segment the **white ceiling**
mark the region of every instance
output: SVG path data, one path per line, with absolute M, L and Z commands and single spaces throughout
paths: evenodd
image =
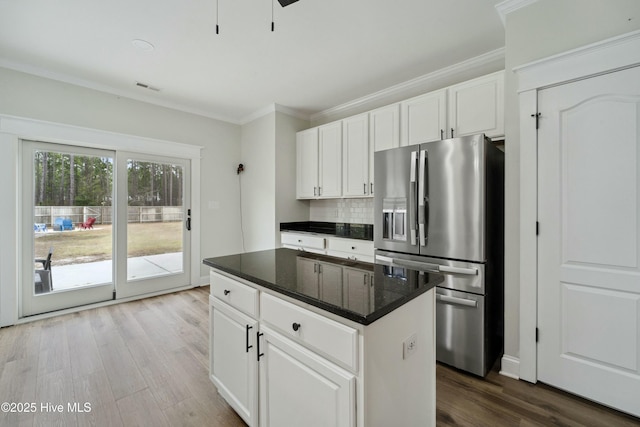
M 504 47 L 504 28 L 495 7 L 499 0 L 304 0 L 283 8 L 274 0 L 275 31 L 271 32 L 272 0 L 218 0 L 220 34 L 216 35 L 216 0 L 0 0 L 0 66 L 27 72 L 204 115 L 236 122 L 273 103 L 310 115 L 344 103 Z M 156 47 L 151 51 L 140 50 L 131 43 L 136 39 L 146 40 Z M 137 81 L 161 89 L 157 92 L 135 86 Z

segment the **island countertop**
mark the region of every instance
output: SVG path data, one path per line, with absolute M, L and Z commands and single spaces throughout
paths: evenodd
M 365 263 L 284 248 L 268 250 L 203 259 L 203 263 L 215 269 L 246 280 L 268 289 L 295 299 L 364 325 L 368 325 L 432 288 L 443 281 L 442 275 L 433 273 L 419 273 L 413 270 L 382 265 Z M 317 279 L 321 271 L 327 276 L 326 284 Z

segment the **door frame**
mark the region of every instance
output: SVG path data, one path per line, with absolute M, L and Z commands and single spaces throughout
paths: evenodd
M 38 255 L 42 258 L 44 254 L 36 254 L 34 233 L 29 224 L 34 221 L 35 177 L 34 156 L 37 151 L 43 151 L 68 155 L 95 157 L 108 157 L 112 159 L 113 165 L 113 178 L 116 174 L 115 159 L 115 151 L 50 143 L 37 141 L 21 140 L 21 161 L 19 167 L 22 175 L 19 182 L 21 198 L 19 235 L 22 260 L 20 270 L 23 278 L 21 282 L 19 314 L 24 317 L 107 301 L 112 298 L 115 287 L 115 231 L 111 232 L 111 270 L 112 274 L 110 282 L 98 283 L 76 288 L 69 288 L 61 292 L 48 292 L 38 296 L 32 295 L 34 287 L 33 282 L 30 278 L 33 270 L 32 260 Z M 115 196 L 115 179 L 112 179 L 111 190 L 111 196 Z M 57 255 L 54 251 L 54 264 Z
M 2 269 L 0 273 L 0 315 L 0 327 L 16 324 L 21 316 L 20 287 L 23 279 L 20 269 L 20 256 L 21 250 L 20 233 L 25 221 L 20 214 L 19 202 L 21 197 L 19 191 L 21 171 L 20 162 L 21 140 L 43 141 L 73 146 L 139 153 L 154 153 L 162 156 L 180 158 L 190 160 L 191 174 L 191 205 L 192 213 L 191 220 L 192 230 L 197 231 L 191 235 L 190 286 L 200 285 L 200 243 L 201 205 L 200 196 L 201 146 L 100 130 L 0 114 L 0 140 L 5 154 L 0 158 L 1 176 L 6 177 L 6 181 L 15 185 L 0 186 L 0 195 L 5 200 L 16 200 L 16 206 L 7 203 L 0 207 L 0 220 L 16 226 L 3 232 L 3 243 L 0 247 L 2 258 Z
M 544 111 L 538 111 L 537 100 L 539 90 L 640 65 L 640 31 L 634 31 L 517 67 L 513 69 L 518 79 L 520 127 L 520 255 L 519 356 L 519 360 L 509 356 L 503 357 L 503 371 L 508 375 L 535 383 L 537 379 L 537 348 L 536 337 L 538 301 L 537 256 L 538 247 L 536 229 L 538 205 L 538 174 L 536 114 L 540 113 L 539 120 L 544 120 Z

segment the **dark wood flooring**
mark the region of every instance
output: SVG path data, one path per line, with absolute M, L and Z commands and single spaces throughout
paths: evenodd
M 13 408 L 22 412 L 0 412 L 0 426 L 245 426 L 242 421 L 217 393 L 208 376 L 208 286 L 153 298 L 85 311 L 0 329 L 0 402 L 14 402 Z M 535 385 L 501 376 L 495 371 L 481 379 L 442 365 L 437 365 L 437 425 L 445 426 L 640 426 L 640 420 L 540 384 Z M 24 412 L 25 407 L 36 411 Z

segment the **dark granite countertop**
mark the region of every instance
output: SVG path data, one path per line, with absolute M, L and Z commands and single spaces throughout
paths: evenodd
M 331 235 L 339 237 L 363 240 L 373 240 L 373 224 L 367 224 L 343 223 L 338 223 L 311 221 L 304 221 L 300 222 L 280 223 L 280 231 L 306 232 Z
M 283 248 L 204 259 L 203 264 L 244 279 L 266 288 L 364 325 L 368 325 L 442 282 L 444 278 L 439 274 L 419 274 L 414 270 L 360 262 Z M 322 280 L 318 280 L 318 271 L 322 271 Z

